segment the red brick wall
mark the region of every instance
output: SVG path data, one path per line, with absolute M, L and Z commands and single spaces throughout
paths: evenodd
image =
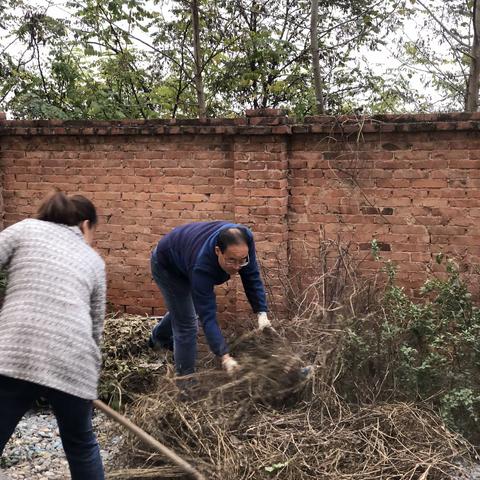
M 139 136 L 126 135 L 112 136 L 100 136 L 44 135 L 26 136 L 11 135 L 2 137 L 1 145 L 5 215 L 5 223 L 10 224 L 35 213 L 38 203 L 54 185 L 70 193 L 82 193 L 92 199 L 99 209 L 100 219 L 96 245 L 108 264 L 109 298 L 115 308 L 132 313 L 163 313 L 157 289 L 150 280 L 149 267 L 149 253 L 160 237 L 174 227 L 186 222 L 213 219 L 234 219 L 233 190 L 233 161 L 230 139 L 215 135 Z
M 149 276 L 149 253 L 159 238 L 173 227 L 186 222 L 213 219 L 233 220 L 248 225 L 254 230 L 273 305 L 278 312 L 283 310 L 286 298 L 277 272 L 302 266 L 313 267 L 320 239 L 337 238 L 352 242 L 352 249 L 367 257 L 372 238 L 379 240 L 384 258 L 392 259 L 400 265 L 399 278 L 411 288 L 419 287 L 424 277 L 425 267 L 438 252 L 463 256 L 466 271 L 474 276 L 480 257 L 480 153 L 479 114 L 384 116 L 360 121 L 350 118 L 312 117 L 299 125 L 276 111 L 248 112 L 246 118 L 199 121 L 59 122 L 29 122 L 0 120 L 0 144 L 4 221 L 7 225 L 33 214 L 40 199 L 54 186 L 71 193 L 78 192 L 88 196 L 97 204 L 101 216 L 97 245 L 108 264 L 109 296 L 114 308 L 135 313 L 162 313 L 161 299 Z M 243 315 L 246 303 L 240 284 L 233 281 L 219 289 L 221 318 L 226 320 Z M 379 265 L 368 259 L 363 262 L 363 269 L 376 269 Z
M 445 269 L 436 264 L 435 257 L 438 253 L 454 256 L 461 261 L 462 268 L 476 283 L 480 260 L 480 150 L 479 115 L 454 114 L 450 115 L 385 116 L 380 118 L 381 122 L 367 122 L 362 131 L 352 119 L 333 125 L 321 117 L 311 118 L 305 134 L 305 126 L 293 129 L 289 159 L 290 171 L 290 191 L 289 236 L 293 265 L 297 265 L 307 254 L 314 263 L 320 240 L 340 238 L 345 243 L 352 242 L 351 250 L 361 254 L 363 270 L 378 271 L 379 265 L 369 254 L 372 238 L 379 242 L 382 258 L 396 263 L 399 267 L 398 279 L 408 289 L 415 290 L 421 286 L 426 276 L 426 266 L 433 270 Z

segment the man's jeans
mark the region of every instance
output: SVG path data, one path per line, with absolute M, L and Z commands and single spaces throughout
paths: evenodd
M 152 338 L 153 342 L 173 351 L 177 375 L 181 376 L 190 374 L 194 372 L 197 352 L 197 342 L 198 322 L 192 298 L 190 283 L 186 278 L 160 267 L 157 262 L 155 254 L 152 254 L 151 262 L 152 275 L 164 298 L 168 311 L 163 318 L 154 328 L 152 332 Z
M 98 444 L 92 428 L 92 401 L 84 399 L 56 390 L 33 383 L 0 375 L 0 457 L 3 452 L 4 448 L 14 431 L 18 423 L 24 415 L 40 397 L 45 398 L 51 405 L 57 421 L 64 450 L 69 464 L 72 480 L 104 480 L 104 472 Z

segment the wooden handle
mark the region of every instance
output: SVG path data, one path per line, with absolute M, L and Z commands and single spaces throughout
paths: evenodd
M 126 428 L 144 442 L 161 453 L 184 471 L 197 480 L 206 480 L 202 474 L 187 462 L 180 457 L 173 451 L 158 441 L 128 419 L 111 408 L 103 402 L 99 400 L 94 400 L 93 403 L 96 408 L 104 412 L 109 417 Z

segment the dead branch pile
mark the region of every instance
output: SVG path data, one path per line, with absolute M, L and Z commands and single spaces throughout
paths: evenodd
M 198 468 L 208 479 L 237 480 L 279 478 L 289 480 L 309 479 L 362 480 L 395 479 L 457 479 L 474 454 L 471 446 L 461 438 L 448 431 L 436 415 L 418 406 L 402 403 L 368 405 L 355 408 L 348 406 L 336 393 L 332 383 L 315 374 L 306 379 L 301 373 L 302 360 L 292 353 L 288 344 L 274 336 L 257 334 L 244 336 L 233 348 L 242 365 L 242 370 L 236 378 L 227 378 L 223 372 L 210 369 L 199 373 L 190 387 L 187 397 L 178 395 L 178 390 L 172 380 L 160 378 L 155 392 L 140 399 L 128 409 L 127 414 L 134 422 Z M 182 474 L 153 452 L 147 450 L 133 438 L 126 447 L 132 466 L 142 467 L 112 474 L 109 478 L 183 478 Z
M 426 406 L 400 402 L 380 403 L 373 396 L 370 404 L 350 405 L 335 391 L 344 366 L 342 352 L 345 336 L 344 319 L 376 314 L 375 283 L 358 277 L 356 260 L 340 242 L 322 241 L 318 257 L 318 266 L 310 272 L 305 287 L 302 276 L 285 282 L 285 296 L 291 300 L 287 321 L 275 320 L 281 334 L 254 332 L 231 343 L 231 351 L 243 367 L 233 379 L 215 368 L 202 369 L 189 381 L 187 392 L 180 394 L 170 367 L 149 380 L 151 387 L 148 394 L 140 397 L 126 408 L 126 415 L 139 426 L 193 465 L 210 480 L 259 480 L 275 478 L 285 480 L 415 480 L 466 479 L 476 453 L 469 443 L 446 428 L 441 419 Z M 128 469 L 110 474 L 111 479 L 153 479 L 184 478 L 182 473 L 154 452 L 148 450 L 134 438 L 128 438 L 124 448 Z M 313 374 L 305 378 L 301 370 L 307 363 L 314 366 Z M 121 372 L 112 364 L 118 384 L 125 385 L 117 375 Z M 119 344 L 118 335 L 111 331 L 114 345 Z M 142 332 L 143 343 L 149 332 Z M 277 278 L 282 278 L 278 272 L 271 272 Z

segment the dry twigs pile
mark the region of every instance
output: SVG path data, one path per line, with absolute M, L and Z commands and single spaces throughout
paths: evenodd
M 436 415 L 416 406 L 402 403 L 365 406 L 354 409 L 344 403 L 331 385 L 315 374 L 306 379 L 300 372 L 302 360 L 292 353 L 287 343 L 273 336 L 256 334 L 243 337 L 233 348 L 243 367 L 237 378 L 227 378 L 223 372 L 212 370 L 200 372 L 189 391 L 189 398 L 180 398 L 172 380 L 160 379 L 155 392 L 138 400 L 127 413 L 133 421 L 194 465 L 209 479 L 262 479 L 279 478 L 288 480 L 311 479 L 350 479 L 367 480 L 390 479 L 457 479 L 473 454 L 470 445 L 446 429 Z M 156 453 L 147 450 L 133 438 L 125 448 L 131 455 L 132 465 L 142 466 L 113 474 L 110 478 L 122 479 L 131 478 L 183 478 L 181 472 L 169 465 Z
M 197 468 L 210 480 L 259 480 L 276 478 L 286 480 L 318 479 L 327 480 L 412 480 L 469 479 L 468 473 L 476 452 L 469 443 L 446 428 L 439 417 L 425 406 L 399 402 L 379 403 L 373 396 L 370 404 L 349 405 L 336 390 L 344 363 L 342 357 L 345 338 L 344 319 L 376 314 L 375 282 L 357 277 L 358 263 L 346 247 L 335 241 L 322 241 L 315 268 L 310 268 L 307 282 L 300 276 L 285 282 L 285 294 L 291 303 L 287 321 L 279 334 L 254 332 L 233 342 L 230 349 L 243 368 L 233 379 L 215 368 L 201 369 L 191 380 L 187 394 L 180 395 L 169 369 L 149 380 L 150 390 L 127 407 L 126 414 L 138 425 Z M 148 450 L 134 438 L 129 438 L 124 447 L 129 469 L 109 475 L 113 479 L 152 479 L 184 478 L 183 474 L 158 454 Z M 305 377 L 300 369 L 307 364 L 313 364 L 312 375 Z M 269 277 L 282 278 L 281 272 L 272 272 Z M 111 364 L 117 380 L 119 371 Z M 149 334 L 143 332 L 142 343 Z M 310 258 L 305 264 L 314 265 Z

